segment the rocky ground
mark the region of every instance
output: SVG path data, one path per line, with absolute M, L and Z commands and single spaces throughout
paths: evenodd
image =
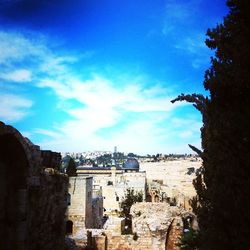
M 150 162 L 140 162 L 140 171 L 146 171 L 147 184 L 154 180 L 161 181 L 164 186 L 170 188 L 168 189 L 179 191 L 185 195 L 191 197 L 195 195 L 195 191 L 192 182 L 196 176 L 195 174 L 196 170 L 200 167 L 202 163 L 200 158 L 190 158 L 186 159 L 179 159 L 170 161 Z

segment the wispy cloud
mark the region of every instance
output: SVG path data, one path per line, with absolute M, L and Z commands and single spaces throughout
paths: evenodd
M 173 104 L 169 103 L 175 96 L 170 86 L 163 86 L 159 83 L 153 84 L 154 80 L 150 79 L 151 85 L 146 84 L 148 80 L 140 74 L 132 75 L 123 73 L 123 78 L 117 78 L 111 67 L 108 74 L 97 68 L 88 74 L 88 79 L 78 68 L 73 67 L 75 63 L 94 55 L 94 53 L 83 55 L 79 58 L 72 53 L 64 54 L 55 53 L 45 38 L 33 35 L 32 38 L 24 34 L 12 32 L 0 32 L 0 64 L 3 70 L 0 76 L 4 82 L 30 82 L 26 85 L 28 93 L 29 85 L 40 90 L 46 100 L 46 90 L 53 93 L 60 101 L 60 105 L 56 102 L 57 111 L 68 115 L 59 123 L 55 115 L 50 127 L 43 127 L 39 125 L 31 131 L 24 130 L 35 139 L 37 134 L 44 139 L 35 142 L 45 148 L 63 151 L 72 151 L 102 149 L 111 149 L 115 144 L 125 151 L 129 149 L 135 152 L 164 152 L 168 151 L 166 144 L 172 132 L 168 119 L 172 116 L 175 109 L 186 104 L 182 103 Z M 2 100 L 0 104 L 0 118 L 9 122 L 19 121 L 28 115 L 32 106 L 33 102 L 20 94 L 7 93 L 1 94 Z M 186 131 L 186 127 L 175 132 L 177 137 L 192 138 L 193 131 Z M 174 147 L 174 142 L 168 144 L 169 149 Z M 23 84 L 16 84 L 18 88 Z M 32 113 L 37 112 L 33 108 Z
M 45 147 L 59 147 L 62 145 L 68 145 L 71 149 L 83 147 L 83 141 L 90 148 L 94 149 L 98 147 L 104 149 L 110 148 L 110 145 L 118 145 L 124 149 L 130 148 L 139 152 L 152 151 L 153 146 L 156 150 L 157 141 L 163 141 L 163 130 L 160 126 L 169 113 L 182 104 L 173 105 L 169 102 L 172 97 L 163 95 L 163 88 L 156 87 L 146 88 L 141 84 L 128 84 L 120 88 L 115 87 L 115 82 L 96 75 L 93 79 L 86 81 L 80 81 L 67 83 L 48 81 L 41 82 L 37 85 L 40 87 L 52 88 L 62 99 L 74 99 L 81 103 L 82 107 L 64 110 L 74 118 L 66 121 L 62 124 L 53 128 L 55 132 L 61 134 L 60 138 L 57 137 L 47 141 L 42 142 L 41 145 Z M 108 139 L 102 129 L 107 128 L 114 128 L 109 134 Z M 118 130 L 114 127 L 121 126 Z M 157 145 L 160 149 L 161 144 Z
M 163 35 L 167 35 L 170 33 L 175 32 L 182 26 L 188 24 L 186 23 L 191 23 L 195 15 L 194 15 L 198 10 L 198 6 L 200 2 L 200 0 L 190 0 L 184 1 L 178 0 L 180 1 L 172 0 L 168 0 L 167 2 L 166 0 L 165 11 L 165 16 L 162 31 Z
M 4 94 L 0 93 L 1 94 L 0 111 L 0 119 L 6 122 L 15 122 L 20 120 L 29 114 L 30 113 L 26 110 L 29 109 L 32 105 L 32 101 L 28 99 L 21 97 L 17 95 L 8 94 Z
M 205 36 L 204 34 L 200 34 L 192 37 L 188 37 L 182 42 L 184 43 L 177 44 L 174 46 L 178 49 L 180 49 L 184 50 L 184 49 L 190 53 L 195 54 L 199 53 L 199 51 L 204 49 L 206 48 L 205 41 Z
M 210 59 L 209 55 L 211 54 L 210 50 L 206 47 L 205 42 L 205 34 L 193 34 L 179 41 L 173 46 L 177 49 L 183 51 L 190 56 L 191 61 L 192 65 L 194 68 L 198 68 L 202 66 L 203 65 L 207 65 Z
M 29 82 L 31 86 L 36 86 L 36 82 L 45 77 L 53 77 L 54 75 L 58 76 L 68 69 L 68 65 L 75 61 L 75 57 L 66 55 L 61 56 L 56 54 L 49 48 L 47 40 L 45 37 L 39 34 L 29 33 L 23 33 L 12 31 L 0 31 L 0 65 L 1 69 L 0 78 L 0 84 L 2 91 L 5 90 L 5 95 L 1 93 L 1 118 L 7 122 L 15 122 L 25 118 L 30 111 L 31 106 L 31 101 L 25 97 L 22 97 L 21 91 L 17 95 L 12 93 L 18 93 L 18 90 L 23 90 L 23 85 L 16 85 L 12 86 L 11 83 L 22 83 Z
M 49 51 L 48 50 L 45 43 L 43 38 L 38 36 L 37 40 L 32 40 L 28 39 L 28 37 L 21 33 L 16 32 L 12 32 L 0 31 L 0 47 L 1 51 L 0 56 L 0 63 L 4 65 L 10 65 L 14 62 L 21 61 L 25 59 L 31 59 L 34 57 L 38 60 L 42 58 L 47 55 Z
M 27 78 L 31 73 L 38 74 L 38 73 L 55 74 L 61 74 L 67 69 L 67 65 L 71 64 L 77 60 L 75 56 L 71 55 L 58 55 L 51 49 L 46 37 L 40 34 L 35 33 L 27 33 L 0 31 L 0 65 L 6 68 L 6 72 L 15 71 L 12 73 L 17 73 L 22 77 L 21 73 L 23 74 L 25 73 Z M 21 63 L 27 65 L 26 69 L 20 68 L 17 66 Z
M 33 130 L 33 133 L 37 134 L 44 135 L 51 137 L 55 139 L 56 138 L 60 138 L 60 134 L 50 130 L 42 129 L 37 129 Z
M 195 136 L 202 126 L 202 122 L 195 117 L 186 117 L 182 119 L 180 118 L 175 117 L 170 120 L 171 125 L 172 123 L 173 133 L 175 133 L 178 138 L 182 139 L 186 139 L 193 140 L 194 136 Z M 188 142 L 191 143 L 191 142 L 192 141 Z
M 200 8 L 201 0 L 192 0 L 184 1 L 180 0 L 176 1 L 174 0 L 166 1 L 165 10 L 165 14 L 163 22 L 162 35 L 168 39 L 172 39 L 172 47 L 182 52 L 185 58 L 190 58 L 190 64 L 194 69 L 198 69 L 203 66 L 209 64 L 209 50 L 205 44 L 205 31 L 202 27 L 198 28 L 197 24 L 200 13 Z
M 20 69 L 9 72 L 1 73 L 0 74 L 0 79 L 9 81 L 18 82 L 30 82 L 31 80 L 32 74 L 29 70 L 25 69 Z

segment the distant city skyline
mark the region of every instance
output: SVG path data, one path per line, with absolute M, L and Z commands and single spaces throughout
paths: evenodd
M 136 154 L 177 153 L 192 153 L 188 146 L 190 144 L 200 147 L 200 129 L 202 125 L 201 116 L 197 110 L 187 103 L 177 103 L 173 104 L 169 101 L 182 93 L 201 93 L 207 95 L 203 87 L 204 72 L 210 66 L 210 57 L 214 54 L 205 46 L 206 30 L 214 27 L 221 22 L 228 11 L 225 2 L 220 0 L 157 0 L 139 1 L 129 0 L 125 1 L 105 0 L 70 0 L 33 1 L 27 0 L 11 1 L 0 1 L 0 120 L 17 128 L 21 133 L 43 149 L 65 152 L 101 151 L 113 151 L 115 144 L 120 152 L 132 152 Z

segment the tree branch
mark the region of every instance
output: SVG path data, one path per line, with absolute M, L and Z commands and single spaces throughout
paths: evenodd
M 187 145 L 202 158 L 203 154 L 203 151 L 197 148 L 196 147 L 189 144 Z
M 176 98 L 170 101 L 173 103 L 175 103 L 177 101 L 186 101 L 194 104 L 192 105 L 204 115 L 205 111 L 205 107 L 207 102 L 208 102 L 208 98 L 203 96 L 204 95 L 199 94 L 185 95 L 183 93 Z

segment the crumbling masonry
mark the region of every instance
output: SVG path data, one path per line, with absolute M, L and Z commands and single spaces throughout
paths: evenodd
M 24 250 L 60 250 L 64 249 L 65 223 L 66 200 L 68 185 L 68 179 L 66 175 L 61 174 L 56 170 L 59 166 L 60 162 L 60 154 L 49 151 L 41 151 L 39 147 L 31 143 L 28 139 L 23 137 L 17 130 L 0 122 L 0 240 L 0 249 L 9 250 L 17 249 Z

